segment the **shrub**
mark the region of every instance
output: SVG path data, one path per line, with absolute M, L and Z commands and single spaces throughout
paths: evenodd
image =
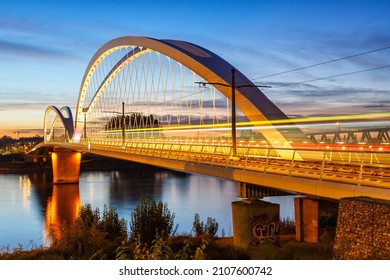
M 73 224 L 64 225 L 61 236 L 57 238 L 53 237 L 53 247 L 63 252 L 66 259 L 100 259 L 113 258 L 112 253 L 122 240 L 127 240 L 127 229 L 125 219 L 119 219 L 115 208 L 104 206 L 103 214 L 101 217 L 98 207 L 94 211 L 89 203 L 84 206 L 80 207 L 77 219 Z
M 216 236 L 216 235 L 218 231 L 218 227 L 219 227 L 218 223 L 215 218 L 208 217 L 207 220 L 205 227 L 205 231 L 204 229 L 206 235 L 212 237 Z
M 175 234 L 177 227 L 173 228 L 174 224 L 174 220 L 175 214 L 170 212 L 166 203 L 164 203 L 161 201 L 157 202 L 150 198 L 142 198 L 140 204 L 136 207 L 132 213 L 131 217 L 130 226 L 130 238 L 140 238 L 140 242 L 141 242 L 150 246 L 152 245 L 152 241 L 156 239 L 157 236 L 167 237 Z
M 296 221 L 292 218 L 288 217 L 286 218 L 282 218 L 280 221 L 280 234 L 295 234 L 296 227 L 295 222 Z
M 123 219 L 119 219 L 118 212 L 117 214 L 116 209 L 112 207 L 108 208 L 105 205 L 101 221 L 99 221 L 99 226 L 100 230 L 106 234 L 106 238 L 110 240 L 126 240 L 127 238 L 127 230 L 126 221 Z
M 195 213 L 195 215 L 193 225 L 192 231 L 194 232 L 196 236 L 199 236 L 204 235 L 204 223 L 200 221 L 200 217 L 198 213 Z
M 207 220 L 206 224 L 200 221 L 200 217 L 198 213 L 196 213 L 194 219 L 192 231 L 194 232 L 196 236 L 200 236 L 205 235 L 209 237 L 215 237 L 215 236 L 218 231 L 218 223 L 215 218 L 208 217 Z

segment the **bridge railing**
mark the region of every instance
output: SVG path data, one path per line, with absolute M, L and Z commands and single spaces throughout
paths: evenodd
M 343 182 L 358 185 L 370 185 L 390 188 L 390 152 L 379 151 L 320 149 L 291 149 L 267 147 L 243 146 L 235 147 L 236 154 L 232 155 L 234 150 L 231 146 L 213 145 L 208 145 L 192 143 L 137 142 L 124 143 L 112 141 L 91 141 L 79 143 L 87 146 L 91 151 L 96 150 L 124 153 L 163 159 L 198 163 L 210 165 L 258 172 L 316 179 L 321 180 Z M 284 159 L 279 156 L 280 150 L 289 150 L 292 155 L 291 159 Z

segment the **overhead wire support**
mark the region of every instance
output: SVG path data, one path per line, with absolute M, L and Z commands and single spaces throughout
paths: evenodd
M 227 87 L 231 87 L 232 91 L 231 96 L 232 106 L 231 119 L 232 119 L 231 123 L 232 129 L 231 127 L 232 147 L 232 156 L 235 157 L 237 156 L 236 148 L 237 144 L 236 135 L 236 106 L 235 93 L 235 89 L 239 88 L 250 87 L 256 87 L 269 88 L 272 86 L 258 85 L 250 84 L 246 85 L 242 85 L 236 86 L 235 83 L 235 70 L 233 67 L 231 70 L 231 85 L 225 83 L 213 82 L 194 82 L 200 85 L 198 86 L 215 85 L 223 86 Z

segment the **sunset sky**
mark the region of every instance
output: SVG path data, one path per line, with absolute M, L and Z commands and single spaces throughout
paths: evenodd
M 0 0 L 0 137 L 5 134 L 12 135 L 19 130 L 21 136 L 32 134 L 42 134 L 43 115 L 47 106 L 52 105 L 60 106 L 68 105 L 74 110 L 82 77 L 89 61 L 98 48 L 111 39 L 122 36 L 142 36 L 164 39 L 184 40 L 205 47 L 228 61 L 253 81 L 273 87 L 265 90 L 266 95 L 289 116 L 306 116 L 390 112 L 390 0 L 372 0 L 284 1 L 272 0 L 174 1 L 170 0 L 158 1 L 86 1 L 80 0 L 54 1 Z M 305 68 L 298 71 L 282 73 L 299 68 Z

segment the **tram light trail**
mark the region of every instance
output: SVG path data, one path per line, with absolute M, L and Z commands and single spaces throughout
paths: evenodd
M 297 124 L 305 124 L 309 125 L 324 124 L 334 124 L 338 122 L 366 120 L 377 120 L 388 119 L 390 123 L 390 113 L 375 113 L 371 114 L 361 114 L 351 115 L 331 116 L 317 117 L 301 118 L 289 119 L 273 120 L 269 120 L 250 122 L 238 122 L 237 125 L 238 129 L 267 129 L 267 127 L 274 125 L 281 129 L 286 128 L 286 127 L 281 125 L 286 125 L 290 124 L 291 127 Z M 231 123 L 224 123 L 220 124 L 211 124 L 174 126 L 158 127 L 153 127 L 132 129 L 128 129 L 124 130 L 128 133 L 133 132 L 165 131 L 177 131 L 200 130 L 220 130 L 222 129 L 227 130 L 231 130 Z M 122 132 L 121 128 L 114 130 L 108 130 L 100 131 L 103 133 L 113 133 Z

